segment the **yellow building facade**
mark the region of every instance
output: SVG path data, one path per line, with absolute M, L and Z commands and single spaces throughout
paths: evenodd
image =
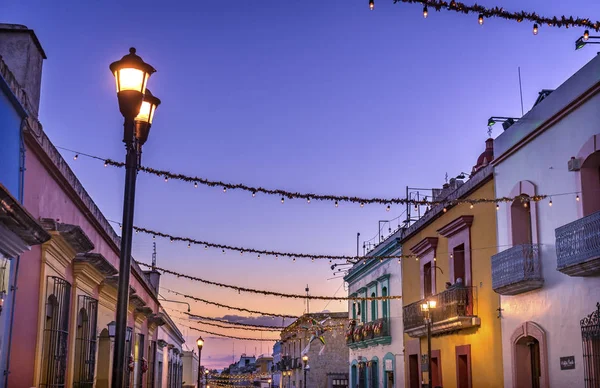
M 485 387 L 503 387 L 501 328 L 499 314 L 499 295 L 492 291 L 491 256 L 497 253 L 496 232 L 496 205 L 492 203 L 471 205 L 452 202 L 458 199 L 495 198 L 492 166 L 486 164 L 475 166 L 473 175 L 465 182 L 451 180 L 437 197 L 449 201 L 431 208 L 422 218 L 407 229 L 401 240 L 404 254 L 415 256 L 403 259 L 403 314 L 405 349 L 405 387 L 416 388 L 429 381 L 428 362 L 428 339 L 426 318 L 431 317 L 431 387 L 458 388 Z M 423 302 L 434 301 L 435 308 L 424 309 Z

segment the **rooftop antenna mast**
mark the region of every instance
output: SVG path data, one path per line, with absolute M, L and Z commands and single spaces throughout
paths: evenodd
M 520 100 L 521 104 L 522 116 L 524 115 L 523 100 L 522 84 L 521 75 L 521 71 L 519 66 L 518 68 L 519 83 L 520 93 Z
M 156 265 L 157 256 L 156 247 L 156 242 L 154 242 L 153 245 L 152 263 L 152 271 L 155 271 Z
M 307 298 L 306 301 L 307 310 L 307 314 L 311 313 L 310 312 L 309 307 L 309 287 L 307 283 L 306 290 L 305 288 Z

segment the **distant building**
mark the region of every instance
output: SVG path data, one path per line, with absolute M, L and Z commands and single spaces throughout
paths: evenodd
M 292 375 L 282 377 L 282 387 L 288 388 L 297 387 L 304 387 L 303 382 L 306 375 L 306 387 L 317 388 L 340 388 L 347 387 L 348 373 L 348 349 L 343 334 L 348 321 L 348 312 L 326 313 L 317 313 L 305 314 L 283 330 L 281 334 L 281 343 L 283 358 L 278 370 L 288 372 Z M 325 348 L 320 356 L 322 344 L 315 338 L 306 354 L 308 356 L 307 369 L 303 364 L 302 357 L 313 333 L 311 329 L 306 330 L 303 326 L 313 328 L 312 319 L 319 323 L 325 321 L 324 327 L 331 327 L 323 333 Z M 334 385 L 334 382 L 345 381 L 345 385 Z
M 282 378 L 281 373 L 280 367 L 282 362 L 282 346 L 281 341 L 277 341 L 273 347 L 273 364 L 272 371 L 273 375 L 272 380 L 273 378 L 272 385 L 275 387 L 281 387 Z
M 183 385 L 183 388 L 189 388 L 193 387 L 200 388 L 197 387 L 198 375 L 198 368 L 199 364 L 198 355 L 193 351 L 182 351 L 183 371 L 183 377 L 182 381 Z
M 403 335 L 402 300 L 370 301 L 350 301 L 349 312 L 350 323 L 346 332 L 346 342 L 350 350 L 349 359 L 350 387 L 373 387 L 396 388 L 403 387 L 404 378 L 403 357 L 404 346 Z M 399 229 L 369 252 L 368 257 L 354 265 L 344 280 L 348 283 L 348 293 L 350 297 L 369 297 L 402 296 L 402 268 L 398 261 L 389 259 L 381 261 L 373 258 L 379 256 L 394 256 L 402 253 L 399 237 L 403 229 Z

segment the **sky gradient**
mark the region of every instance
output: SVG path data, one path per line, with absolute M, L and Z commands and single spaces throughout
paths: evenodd
M 40 119 L 53 144 L 104 157 L 123 161 L 122 121 L 108 64 L 127 54 L 129 46 L 135 46 L 139 55 L 159 71 L 150 78 L 149 89 L 162 100 L 143 154 L 143 165 L 214 179 L 305 192 L 391 197 L 404 196 L 406 187 L 442 187 L 444 176 L 470 172 L 487 139 L 487 119 L 491 116 L 521 116 L 517 67 L 521 67 L 525 112 L 530 109 L 541 89 L 554 89 L 595 55 L 594 45 L 574 52 L 574 42 L 584 31 L 540 26 L 539 36 L 532 35 L 532 24 L 490 19 L 479 27 L 476 16 L 430 10 L 428 19 L 423 19 L 420 6 L 376 0 L 376 11 L 368 11 L 368 0 L 240 1 L 89 1 L 3 0 L 0 4 L 0 22 L 22 24 L 34 29 L 48 56 L 44 64 Z M 286 251 L 354 255 L 357 231 L 365 240 L 377 235 L 377 221 L 400 216 L 403 207 L 368 206 L 292 201 L 281 204 L 279 198 L 201 187 L 140 174 L 138 178 L 135 224 L 164 232 L 232 245 Z M 328 264 L 286 260 L 219 252 L 158 239 L 158 264 L 172 269 L 223 283 L 302 294 L 307 283 L 315 295 L 346 295 L 341 279 L 325 280 L 332 276 Z M 101 162 L 62 152 L 107 219 L 121 221 L 124 169 L 104 168 Z M 162 286 L 219 302 L 253 309 L 300 315 L 305 310 L 304 302 L 232 292 L 163 275 Z M 479 4 L 551 15 L 591 16 L 600 14 L 600 5 L 591 2 L 482 0 Z M 203 364 L 223 368 L 242 353 L 271 353 L 270 345 L 205 337 Z M 135 234 L 133 256 L 140 261 L 151 262 L 152 237 Z M 192 302 L 192 311 L 207 316 L 244 315 Z M 347 309 L 345 303 L 311 302 L 311 311 Z M 182 328 L 192 347 L 198 334 Z M 238 330 L 227 333 L 245 337 L 259 334 Z M 225 331 L 205 326 L 208 331 Z

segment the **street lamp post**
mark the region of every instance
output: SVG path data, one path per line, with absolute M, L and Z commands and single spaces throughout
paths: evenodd
M 427 300 L 421 304 L 421 310 L 426 313 L 425 322 L 427 326 L 427 353 L 428 361 L 427 359 L 428 367 L 428 387 L 432 388 L 432 380 L 431 357 L 431 331 L 432 323 L 431 310 L 436 308 L 436 301 L 431 299 Z
M 198 365 L 198 371 L 197 384 L 198 388 L 202 387 L 201 386 L 201 380 L 202 376 L 201 367 L 201 353 L 203 346 L 204 342 L 201 336 L 197 340 L 197 344 L 199 356 Z
M 126 171 L 120 256 L 118 290 L 112 382 L 112 386 L 116 388 L 124 386 L 124 382 L 126 362 L 126 336 L 132 240 L 136 177 L 140 159 L 142 146 L 147 139 L 156 107 L 160 104 L 160 100 L 152 96 L 146 88 L 148 79 L 156 70 L 137 55 L 135 48 L 131 48 L 128 55 L 110 65 L 111 72 L 115 76 L 119 108 L 124 118 L 124 132 L 123 141 L 126 147 Z
M 307 386 L 306 377 L 307 379 L 307 372 L 308 372 L 310 367 L 308 364 L 308 357 L 309 356 L 305 355 L 302 358 L 303 363 L 304 381 L 304 388 L 308 387 Z
M 287 371 L 286 371 L 288 378 L 288 388 L 292 387 L 291 386 L 291 378 L 292 372 L 293 371 L 289 370 Z
M 205 386 L 208 388 L 209 388 L 208 383 L 208 376 L 209 372 L 207 368 L 204 373 L 205 377 Z

